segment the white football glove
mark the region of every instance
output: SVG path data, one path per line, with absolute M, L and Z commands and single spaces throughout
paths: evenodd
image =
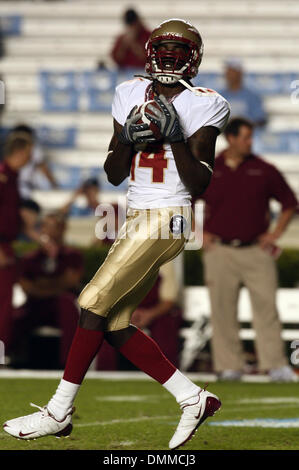
M 136 113 L 137 107 L 136 105 L 130 112 L 124 124 L 122 131 L 118 136 L 119 141 L 127 145 L 131 144 L 147 142 L 151 142 L 155 141 L 155 139 L 152 131 L 146 123 L 137 124 L 137 122 L 141 117 L 141 113 Z

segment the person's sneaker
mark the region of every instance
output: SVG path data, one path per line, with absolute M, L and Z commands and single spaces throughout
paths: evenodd
M 283 367 L 272 369 L 269 372 L 270 379 L 274 382 L 297 382 L 298 378 L 297 374 L 293 371 L 291 367 L 287 366 L 283 366 Z
M 3 424 L 3 428 L 7 433 L 19 439 L 34 439 L 48 435 L 54 435 L 57 437 L 66 437 L 70 435 L 72 431 L 72 415 L 74 411 L 74 408 L 70 411 L 64 419 L 60 421 L 56 420 L 55 417 L 50 414 L 46 407 L 40 407 L 31 403 L 30 405 L 39 409 L 39 411 L 25 416 L 9 420 Z
M 184 404 L 180 406 L 183 412 L 180 421 L 174 434 L 169 443 L 169 449 L 175 449 L 183 445 L 192 438 L 198 427 L 209 417 L 213 416 L 217 410 L 221 407 L 221 402 L 217 396 L 203 389 L 201 389 L 198 394 L 195 404 Z
M 221 381 L 240 381 L 242 377 L 242 371 L 236 370 L 225 370 L 220 373 L 219 372 L 218 379 Z

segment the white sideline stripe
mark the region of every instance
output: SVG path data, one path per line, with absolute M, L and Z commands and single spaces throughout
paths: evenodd
M 18 370 L 6 368 L 2 368 L 2 370 L 0 365 L 0 378 L 15 378 L 58 379 L 62 378 L 63 371 L 33 370 L 18 369 Z M 91 371 L 87 373 L 86 378 L 91 379 L 118 380 L 138 380 L 155 381 L 153 379 L 142 372 L 136 371 L 137 372 L 117 371 Z M 210 373 L 202 373 L 190 372 L 192 373 L 182 371 L 190 380 L 198 382 L 216 382 L 217 378 L 216 374 Z M 254 375 L 244 374 L 241 379 L 241 382 L 250 383 L 267 383 L 271 382 L 270 378 L 266 375 Z
M 0 365 L 0 378 L 15 378 L 58 379 L 62 378 L 63 371 L 34 370 L 20 369 L 18 370 L 6 368 L 2 368 L 2 370 Z M 120 380 L 140 380 L 153 381 L 155 380 L 140 371 L 97 371 L 91 371 L 87 373 L 86 378 L 91 379 Z M 216 374 L 210 373 L 202 373 L 190 372 L 192 373 L 182 371 L 190 380 L 200 382 L 216 382 L 217 378 Z M 268 375 L 254 375 L 244 374 L 241 379 L 241 382 L 250 383 L 267 383 L 271 381 Z
M 117 395 L 113 396 L 98 396 L 95 398 L 97 401 L 116 402 L 133 402 L 152 401 L 156 401 L 160 400 L 164 398 L 168 399 L 171 395 L 164 395 L 166 396 L 160 395 L 128 395 L 130 396 L 124 395 Z
M 277 404 L 262 404 L 261 406 L 257 405 L 253 407 L 237 407 L 232 405 L 233 407 L 234 408 L 228 407 L 227 408 L 225 403 L 224 402 L 221 412 L 221 414 L 226 413 L 242 412 L 257 411 L 259 412 L 263 410 L 267 411 L 273 409 L 275 410 L 280 409 L 290 408 L 292 409 L 296 408 L 297 410 L 297 403 L 295 404 L 283 403 L 279 405 Z
M 293 419 L 261 419 L 241 420 L 237 420 L 219 421 L 208 423 L 209 426 L 238 427 L 252 427 L 275 428 L 299 428 L 299 421 L 298 417 Z
M 259 403 L 265 404 L 294 403 L 299 403 L 299 397 L 264 397 L 266 398 L 246 399 L 237 400 L 229 403 L 246 404 L 261 404 Z
M 150 420 L 160 420 L 169 419 L 172 417 L 170 416 L 154 416 L 152 417 L 144 417 L 134 418 L 122 419 L 118 419 L 107 421 L 97 421 L 92 423 L 88 423 L 76 424 L 76 428 L 81 427 L 105 426 L 107 425 L 116 424 L 131 423 Z
M 123 441 L 118 443 L 120 444 L 118 445 L 125 446 L 130 446 L 136 443 L 133 441 Z
M 234 400 L 230 401 L 225 401 L 225 406 L 245 405 L 251 404 L 264 405 L 282 404 L 284 405 L 295 404 L 299 404 L 299 397 L 267 397 L 263 398 Z M 163 399 L 170 399 L 170 394 L 160 395 L 154 394 L 152 395 L 117 395 L 99 396 L 95 397 L 95 400 L 100 401 L 116 402 L 120 402 L 127 401 L 125 402 L 151 401 L 155 401 Z M 238 409 L 244 409 L 244 407 Z M 248 409 L 248 407 L 245 408 Z
M 18 370 L 6 368 L 1 369 L 0 365 L 0 378 L 25 378 L 48 379 L 61 379 L 64 371 L 30 370 L 20 369 Z M 132 372 L 122 371 L 91 371 L 87 373 L 86 378 L 91 379 L 120 380 L 140 380 L 155 381 L 153 379 L 142 372 L 136 371 Z M 216 382 L 216 374 L 211 374 L 184 373 L 190 380 L 197 381 L 203 381 Z
M 63 374 L 62 370 L 51 371 L 45 370 L 30 370 L 22 369 L 18 370 L 5 368 L 7 369 L 0 369 L 0 378 L 26 378 L 47 379 L 51 378 L 56 379 L 62 378 Z M 99 371 L 91 371 L 86 374 L 86 378 L 93 379 L 123 380 L 154 380 L 142 372 L 117 372 L 113 371 L 109 372 Z

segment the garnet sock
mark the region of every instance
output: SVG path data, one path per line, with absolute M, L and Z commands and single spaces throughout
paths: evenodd
M 103 341 L 104 335 L 103 331 L 88 330 L 78 326 L 75 334 L 72 343 L 68 356 L 63 379 L 74 384 L 81 384 L 88 369 L 91 363 L 101 346 Z
M 119 351 L 137 367 L 162 384 L 168 380 L 173 375 L 176 370 L 176 368 L 165 356 L 155 341 L 148 336 L 144 334 L 141 330 L 137 329 L 135 333 L 130 338 L 119 350 Z

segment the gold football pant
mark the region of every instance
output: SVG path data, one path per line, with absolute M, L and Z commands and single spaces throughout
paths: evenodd
M 129 327 L 131 315 L 156 281 L 161 266 L 175 257 L 182 251 L 190 233 L 192 210 L 190 206 L 172 207 L 156 209 L 128 209 L 126 220 L 120 230 L 117 238 L 109 251 L 105 260 L 93 278 L 86 286 L 81 293 L 78 300 L 80 307 L 101 316 L 106 318 L 105 331 L 111 331 L 120 330 Z

